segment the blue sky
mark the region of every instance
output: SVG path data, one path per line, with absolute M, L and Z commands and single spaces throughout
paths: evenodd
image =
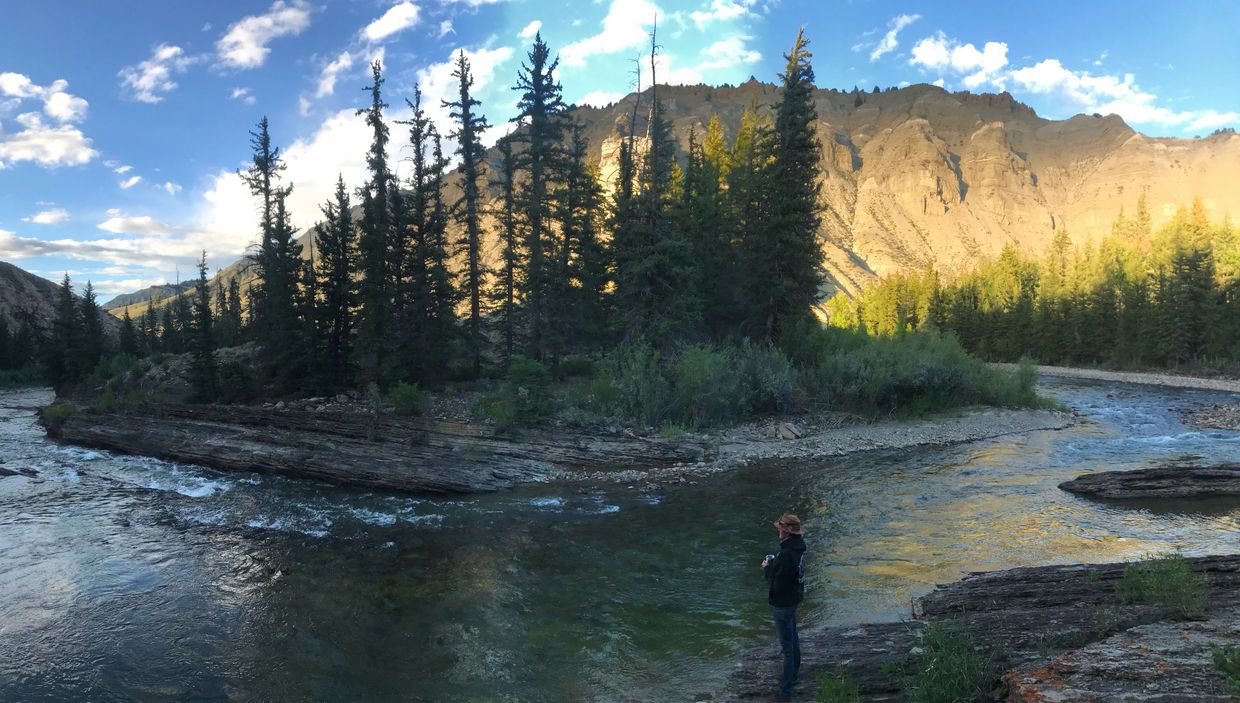
M 1194 136 L 1240 123 L 1240 42 L 1235 41 L 1240 5 L 1229 2 L 1160 3 L 1148 2 L 842 2 L 798 0 L 606 0 L 578 2 L 522 0 L 309 0 L 186 2 L 59 0 L 4 4 L 0 26 L 0 258 L 56 280 L 68 270 L 76 281 L 93 280 L 103 297 L 193 273 L 193 263 L 204 248 L 215 266 L 230 263 L 254 240 L 253 203 L 233 172 L 247 159 L 247 131 L 265 114 L 288 159 L 296 226 L 312 225 L 339 172 L 352 187 L 362 183 L 367 131 L 352 109 L 362 104 L 370 60 L 384 61 L 392 120 L 405 117 L 404 101 L 418 82 L 445 128 L 448 114 L 436 105 L 453 90 L 450 58 L 462 48 L 473 60 L 477 94 L 498 136 L 514 109 L 514 77 L 535 30 L 561 55 L 561 79 L 569 102 L 606 103 L 630 90 L 632 59 L 642 53 L 651 19 L 659 17 L 663 83 L 738 83 L 750 77 L 772 80 L 799 25 L 811 37 L 819 86 L 846 88 L 937 82 L 951 90 L 1009 91 L 1045 116 L 1061 118 L 1080 112 L 1118 113 L 1139 130 L 1155 136 Z M 404 128 L 394 125 L 397 158 Z

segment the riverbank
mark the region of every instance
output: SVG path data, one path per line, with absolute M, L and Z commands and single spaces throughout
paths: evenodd
M 1211 390 L 1240 393 L 1240 380 L 1223 378 L 1211 378 L 1163 372 L 1131 372 L 1075 367 L 1045 366 L 1034 366 L 1038 375 L 1061 378 L 1093 380 L 1177 388 Z M 1015 371 L 1017 364 L 995 363 L 996 367 Z
M 968 574 L 956 583 L 942 585 L 914 601 L 910 618 L 904 621 L 811 628 L 801 632 L 803 659 L 800 685 L 793 700 L 813 702 L 819 676 L 828 675 L 856 687 L 862 701 L 904 701 L 904 689 L 920 675 L 918 667 L 936 627 L 966 635 L 995 682 L 1003 681 L 995 693 L 1008 701 L 1165 700 L 1228 701 L 1226 679 L 1211 662 L 1210 646 L 1240 646 L 1233 622 L 1240 609 L 1240 554 L 1187 559 L 1188 580 L 1199 584 L 1204 602 L 1188 623 L 1147 598 L 1118 598 L 1117 593 L 1131 586 L 1133 580 L 1128 563 L 1057 565 Z M 720 700 L 771 700 L 781 659 L 777 645 L 763 645 L 743 652 Z
M 66 443 L 232 471 L 256 471 L 341 484 L 432 494 L 494 491 L 526 483 L 556 480 L 664 480 L 690 473 L 709 473 L 764 460 L 803 460 L 844 455 L 854 452 L 956 444 L 1026 432 L 1063 429 L 1076 422 L 1072 414 L 1043 410 L 975 409 L 945 413 L 926 419 L 831 426 L 810 433 L 782 422 L 750 424 L 712 435 L 686 433 L 676 437 L 642 436 L 625 429 L 553 427 L 538 429 L 497 428 L 491 425 L 338 411 L 275 407 L 167 405 L 148 411 L 102 413 L 81 409 L 44 412 L 42 420 L 49 436 Z M 773 437 L 781 427 L 787 436 L 803 435 L 791 440 Z M 757 437 L 767 427 L 773 428 L 765 440 Z

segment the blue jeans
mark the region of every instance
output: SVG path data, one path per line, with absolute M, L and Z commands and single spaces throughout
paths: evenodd
M 798 677 L 801 660 L 801 655 L 796 623 L 797 605 L 785 607 L 773 607 L 772 611 L 774 624 L 783 655 L 783 670 L 779 691 L 783 694 L 790 694 L 794 682 Z

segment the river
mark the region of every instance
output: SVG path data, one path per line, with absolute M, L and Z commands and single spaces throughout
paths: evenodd
M 1042 389 L 1088 418 L 1074 428 L 917 451 L 873 452 L 809 463 L 769 463 L 651 489 L 612 483 L 531 486 L 497 494 L 438 500 L 353 490 L 259 475 L 233 474 L 51 444 L 33 423 L 33 409 L 51 398 L 46 391 L 0 392 L 0 456 L 8 469 L 32 469 L 37 475 L 0 478 L 0 701 L 686 701 L 722 686 L 740 648 L 772 638 L 758 561 L 776 548 L 771 520 L 786 510 L 806 521 L 810 553 L 802 625 L 897 618 L 908 612 L 909 598 L 969 571 L 1051 563 L 1119 560 L 1173 547 L 1189 554 L 1240 552 L 1240 503 L 1132 508 L 1085 500 L 1057 490 L 1058 482 L 1092 470 L 1136 468 L 1174 461 L 1240 461 L 1240 433 L 1190 430 L 1178 420 L 1177 408 L 1236 398 L 1223 393 L 1047 380 Z

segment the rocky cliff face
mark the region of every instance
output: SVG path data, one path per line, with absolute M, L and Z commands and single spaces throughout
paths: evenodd
M 1008 94 L 949 93 L 935 86 L 919 85 L 877 94 L 862 93 L 859 106 L 853 93 L 825 90 L 817 91 L 818 133 L 824 151 L 819 173 L 824 211 L 822 233 L 831 287 L 852 292 L 891 272 L 934 265 L 949 271 L 969 267 L 1011 243 L 1038 254 L 1048 246 L 1056 230 L 1067 227 L 1076 242 L 1104 235 L 1122 206 L 1131 212 L 1140 193 L 1145 191 L 1156 225 L 1170 217 L 1178 206 L 1200 196 L 1215 217 L 1240 210 L 1240 136 L 1228 133 L 1197 139 L 1150 138 L 1135 131 L 1117 116 L 1080 115 L 1061 121 L 1044 119 Z M 736 87 L 659 87 L 683 149 L 691 128 L 700 131 L 715 113 L 732 136 L 747 105 L 768 105 L 777 97 L 774 86 L 751 81 Z M 605 109 L 582 108 L 577 112 L 586 123 L 604 175 L 615 173 L 616 127 L 632 113 L 633 95 Z
M 43 277 L 28 272 L 7 262 L 0 261 L 0 315 L 8 324 L 10 330 L 16 330 L 23 316 L 29 315 L 33 321 L 43 329 L 49 329 L 55 314 L 55 309 L 59 286 Z M 106 330 L 110 333 L 115 333 L 119 323 L 110 315 L 102 314 Z

